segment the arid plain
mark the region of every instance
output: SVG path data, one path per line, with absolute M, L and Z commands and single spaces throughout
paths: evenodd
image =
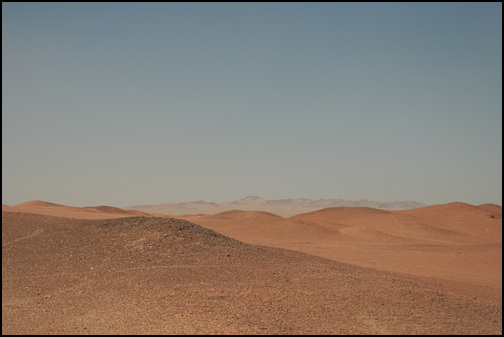
M 2 333 L 7 334 L 502 334 L 502 207 L 490 204 L 476 206 L 463 203 L 451 203 L 397 211 L 363 207 L 332 207 L 286 217 L 263 211 L 234 210 L 213 214 L 194 214 L 171 216 L 105 206 L 79 208 L 33 200 L 16 206 L 2 206 Z

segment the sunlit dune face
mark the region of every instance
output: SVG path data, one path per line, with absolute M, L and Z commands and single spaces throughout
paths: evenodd
M 3 207 L 2 211 L 39 214 L 78 219 L 105 219 L 126 217 L 139 216 L 143 216 L 152 217 L 153 215 L 143 212 L 134 210 L 124 210 L 116 207 L 106 206 L 82 207 L 74 207 L 37 200 L 23 203 L 12 207 Z

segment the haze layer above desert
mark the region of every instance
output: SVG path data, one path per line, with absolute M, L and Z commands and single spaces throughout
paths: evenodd
M 265 210 L 263 199 L 249 196 L 248 201 L 257 203 L 256 210 L 246 207 L 212 213 L 171 215 L 105 206 L 73 207 L 42 201 L 32 201 L 13 206 L 2 206 L 2 332 L 8 334 L 102 333 L 147 334 L 428 334 L 502 334 L 502 207 L 494 204 L 472 205 L 458 202 L 401 210 L 390 210 L 367 207 L 329 207 L 287 216 Z
M 267 200 L 257 196 L 250 196 L 234 201 L 218 203 L 219 202 L 195 201 L 177 202 L 147 205 L 138 205 L 125 208 L 129 210 L 136 210 L 151 213 L 158 213 L 174 215 L 182 215 L 202 213 L 213 214 L 237 209 L 247 211 L 256 211 L 260 210 L 270 212 L 285 217 L 330 207 L 369 207 L 381 209 L 397 210 L 417 208 L 427 206 L 419 202 L 413 201 L 403 201 L 381 202 L 365 200 L 323 199 L 314 200 L 306 198 L 290 199 Z

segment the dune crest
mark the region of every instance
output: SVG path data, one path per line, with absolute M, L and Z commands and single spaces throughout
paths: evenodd
M 329 218 L 338 217 L 350 217 L 366 215 L 386 214 L 390 214 L 390 211 L 367 207 L 330 207 L 310 212 L 302 213 L 290 217 L 296 219 L 312 218 L 321 217 L 331 217 Z
M 264 218 L 280 218 L 280 216 L 269 212 L 263 211 L 251 211 L 233 210 L 229 210 L 231 211 L 226 211 L 204 217 L 207 219 L 243 219 Z
M 491 213 L 502 214 L 502 207 L 494 204 L 484 204 L 477 206 L 461 202 L 453 202 L 451 203 L 432 205 L 414 209 L 397 211 L 406 214 L 411 214 L 422 217 L 456 216 L 458 217 L 477 216 L 481 216 L 485 217 Z
M 122 209 L 116 207 L 106 206 L 95 206 L 91 207 L 84 207 L 81 209 L 86 210 L 93 212 L 100 213 L 100 212 L 105 213 L 112 213 L 127 214 L 131 214 L 131 213 Z
M 475 206 L 464 203 L 457 202 L 448 204 L 434 205 L 410 210 L 394 211 L 398 214 L 409 215 L 416 217 L 437 227 L 471 235 L 476 238 L 482 239 L 489 243 L 502 243 L 502 207 L 495 205 L 486 204 L 479 206 Z
M 155 215 L 136 210 L 126 210 L 116 207 L 101 205 L 103 206 L 76 207 L 63 205 L 39 200 L 35 200 L 19 204 L 12 207 L 2 207 L 2 210 L 8 212 L 16 212 L 38 214 L 80 219 L 101 219 L 125 217 L 140 216 L 155 217 Z
M 16 208 L 35 207 L 70 207 L 63 205 L 54 203 L 38 200 L 33 200 L 35 201 L 31 201 L 25 202 L 14 206 L 12 206 Z

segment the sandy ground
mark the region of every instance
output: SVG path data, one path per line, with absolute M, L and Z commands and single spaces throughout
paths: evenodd
M 108 206 L 77 208 L 35 201 L 12 207 L 2 206 L 2 333 L 10 334 L 502 334 L 502 208 L 495 205 L 474 206 L 460 203 L 432 206 L 408 211 L 385 211 L 367 208 L 332 208 L 285 218 L 266 212 L 231 211 L 212 215 L 190 215 L 190 221 L 166 217 L 143 216 Z
M 247 243 L 266 245 L 299 251 L 335 260 L 377 269 L 464 282 L 482 286 L 482 292 L 493 293 L 496 298 L 502 297 L 502 208 L 491 209 L 456 203 L 404 211 L 387 211 L 375 209 L 354 207 L 331 208 L 284 218 L 271 215 L 267 217 L 265 212 L 260 216 L 250 212 L 236 211 L 198 218 L 190 221 Z

